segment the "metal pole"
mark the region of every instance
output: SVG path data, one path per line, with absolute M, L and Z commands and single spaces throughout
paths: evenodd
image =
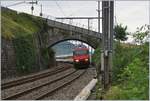
M 106 19 L 104 15 L 104 1 L 102 1 L 102 18 L 103 16 L 102 23 L 102 38 L 101 51 L 101 76 L 102 74 L 101 79 L 102 88 L 104 89 L 104 38 L 105 30 L 104 32 L 105 24 L 104 20 Z
M 109 58 L 109 62 L 110 66 L 108 67 L 110 67 L 109 74 L 110 78 L 109 76 L 109 87 L 111 85 L 112 77 L 112 68 L 113 64 L 112 60 L 113 50 L 113 39 L 114 29 L 113 31 L 114 27 L 114 2 L 112 1 L 110 1 L 110 47 Z
M 31 13 L 33 16 L 33 11 L 34 9 L 33 4 L 37 4 L 39 2 L 35 1 L 37 2 L 33 2 L 34 1 L 32 0 L 32 2 L 28 2 L 30 3 L 28 4 L 32 4 L 31 9 Z
M 96 65 L 97 70 L 97 74 L 98 82 L 101 83 L 102 82 L 101 77 L 102 77 L 100 71 L 101 73 L 101 67 L 99 63 L 97 67 Z M 98 32 L 100 35 L 100 1 L 98 1 L 98 11 L 97 9 L 98 13 Z
M 31 12 L 32 16 L 33 15 L 33 11 L 34 9 L 33 4 L 33 0 L 32 1 Z
M 103 89 L 105 89 L 109 88 L 111 80 L 111 76 L 112 60 L 112 51 L 113 35 L 113 5 L 114 5 L 113 1 L 103 1 L 102 4 L 102 19 L 103 17 L 102 22 L 102 44 L 101 59 L 101 63 L 102 79 Z
M 44 15 L 42 13 L 42 3 L 41 5 L 41 9 L 40 16 Z
M 56 17 L 56 19 L 98 19 L 98 17 Z M 102 19 L 102 17 L 99 18 Z
M 90 25 L 89 22 L 90 24 L 90 19 L 88 17 L 88 32 L 90 29 Z
M 88 33 L 89 35 L 90 25 L 90 19 L 88 17 Z
M 92 47 L 90 47 L 90 64 L 92 64 Z
M 98 32 L 100 35 L 100 1 L 98 1 Z

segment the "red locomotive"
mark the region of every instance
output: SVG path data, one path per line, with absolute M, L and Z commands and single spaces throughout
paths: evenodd
M 89 57 L 90 59 L 89 53 L 89 49 L 85 47 L 77 47 L 79 48 L 75 48 L 73 51 L 73 59 L 74 67 L 77 68 L 88 68 L 90 63 Z

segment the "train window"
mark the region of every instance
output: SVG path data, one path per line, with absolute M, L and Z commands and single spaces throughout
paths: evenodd
M 74 51 L 74 55 L 81 55 L 88 54 L 88 50 L 76 50 L 78 51 Z

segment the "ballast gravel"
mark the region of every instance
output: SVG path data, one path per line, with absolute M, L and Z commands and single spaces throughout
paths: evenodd
M 94 68 L 88 68 L 84 74 L 76 80 L 71 83 L 63 88 L 44 98 L 44 100 L 73 100 L 80 92 L 93 78 L 96 74 L 96 72 Z
M 5 98 L 6 97 L 14 94 L 24 90 L 29 89 L 37 85 L 39 85 L 46 82 L 51 80 L 51 81 L 55 79 L 56 78 L 60 77 L 65 74 L 70 73 L 68 72 L 74 71 L 74 68 L 70 68 L 70 69 L 64 71 L 51 76 L 46 77 L 32 82 L 27 83 L 20 85 L 7 89 L 5 89 L 1 91 L 2 93 L 1 92 L 2 96 L 1 94 L 2 98 Z M 28 99 L 30 99 L 29 97 Z

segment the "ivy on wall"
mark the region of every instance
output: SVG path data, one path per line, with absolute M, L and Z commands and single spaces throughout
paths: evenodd
M 48 37 L 48 33 L 46 32 L 48 27 L 44 21 L 43 22 L 43 29 L 42 27 L 39 35 L 39 38 L 32 34 L 26 34 L 26 36 L 24 35 L 17 36 L 17 37 L 13 39 L 13 43 L 15 48 L 16 57 L 17 65 L 17 71 L 23 73 L 28 73 L 36 70 L 43 69 L 48 67 L 49 63 L 51 64 L 55 64 L 52 62 L 56 62 L 54 60 L 54 53 L 52 49 L 46 47 Z M 37 66 L 36 65 L 37 60 L 38 56 L 40 56 L 40 61 L 42 64 L 42 67 L 40 67 L 41 65 Z M 36 44 L 38 44 L 39 46 L 39 47 L 38 48 L 40 49 L 40 53 L 37 53 L 38 51 L 36 49 Z M 40 43 L 34 43 L 36 42 L 34 41 L 38 39 L 34 39 L 37 38 L 39 39 L 37 40 L 41 43 L 40 46 L 39 44 Z M 40 64 L 40 63 L 37 63 L 37 65 Z M 38 35 L 37 33 L 36 35 Z M 38 55 L 36 54 L 40 54 Z
M 13 39 L 14 46 L 16 55 L 16 59 L 17 63 L 16 66 L 17 64 L 17 70 L 20 72 L 26 72 L 24 73 L 32 71 L 33 68 L 34 70 L 34 64 L 36 63 L 35 48 L 34 44 L 33 43 L 33 36 L 31 35 L 27 35 L 29 36 L 18 36 L 17 38 Z

